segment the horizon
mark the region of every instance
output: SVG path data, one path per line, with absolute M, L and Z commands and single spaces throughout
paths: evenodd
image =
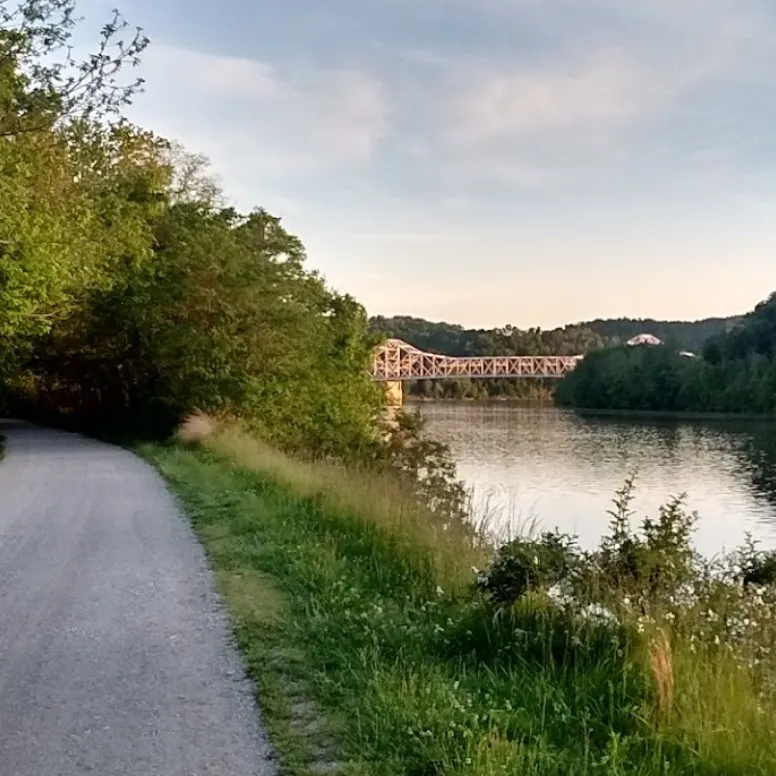
M 768 0 L 709 0 L 679 4 L 665 0 L 545 0 L 429 0 L 423 5 L 394 0 L 378 3 L 332 0 L 323 7 L 308 0 L 278 3 L 225 0 L 218 8 L 175 1 L 133 0 L 124 10 L 129 23 L 142 26 L 152 40 L 139 71 L 148 83 L 128 111 L 129 119 L 208 157 L 229 201 L 242 210 L 264 206 L 305 242 L 310 262 L 338 290 L 352 294 L 374 315 L 402 308 L 414 316 L 492 327 L 505 320 L 548 328 L 557 321 L 623 317 L 687 320 L 736 315 L 761 301 L 763 287 L 776 289 L 776 148 L 772 133 L 776 87 L 769 74 L 776 63 L 776 7 Z M 112 2 L 85 0 L 86 16 L 92 28 L 105 18 Z
M 667 324 L 700 324 L 714 320 L 728 320 L 742 317 L 747 314 L 750 310 L 744 312 L 730 315 L 712 315 L 694 319 L 663 319 L 652 316 L 638 317 L 629 316 L 607 317 L 594 317 L 587 319 L 547 326 L 518 326 L 507 323 L 501 325 L 485 326 L 467 326 L 454 321 L 431 319 L 413 315 L 401 314 L 391 315 L 371 314 L 367 311 L 370 320 L 377 318 L 383 318 L 387 320 L 398 319 L 410 319 L 422 321 L 434 325 L 444 325 L 454 327 L 460 327 L 466 330 L 488 330 L 503 329 L 510 325 L 514 328 L 523 331 L 533 328 L 538 328 L 545 330 L 563 329 L 567 327 L 584 326 L 596 322 L 607 322 L 622 321 Z

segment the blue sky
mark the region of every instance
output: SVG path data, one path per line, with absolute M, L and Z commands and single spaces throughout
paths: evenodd
M 776 4 L 770 0 L 253 0 L 129 0 L 120 10 L 153 39 L 141 69 L 148 85 L 131 110 L 132 119 L 207 156 L 230 199 L 240 207 L 266 206 L 306 242 L 310 262 L 338 288 L 356 295 L 371 313 L 415 315 L 475 325 L 552 326 L 592 317 L 647 316 L 687 319 L 747 310 L 776 287 Z

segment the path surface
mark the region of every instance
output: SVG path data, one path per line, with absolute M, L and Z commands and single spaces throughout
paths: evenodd
M 200 547 L 157 473 L 129 452 L 78 436 L 0 420 L 0 434 L 7 437 L 6 458 L 0 462 L 0 773 L 4 776 L 270 776 L 276 772 L 239 657 L 235 651 Z

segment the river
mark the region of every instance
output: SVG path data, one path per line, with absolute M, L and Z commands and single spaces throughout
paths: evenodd
M 739 546 L 748 531 L 767 548 L 776 548 L 776 422 L 725 420 L 710 421 L 652 420 L 603 417 L 587 418 L 550 407 L 526 407 L 508 403 L 438 402 L 420 406 L 430 434 L 450 445 L 461 477 L 473 488 L 475 509 L 499 534 L 514 532 L 531 521 L 543 530 L 557 529 L 578 535 L 582 545 L 590 549 L 607 529 L 612 497 L 630 473 L 636 473 L 635 519 L 657 515 L 658 507 L 671 496 L 686 492 L 688 508 L 700 514 L 694 539 L 697 548 L 707 556 Z

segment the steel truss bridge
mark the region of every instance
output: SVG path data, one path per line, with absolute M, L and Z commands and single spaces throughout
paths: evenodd
M 399 382 L 407 380 L 458 378 L 482 379 L 489 378 L 562 378 L 576 367 L 583 356 L 497 356 L 453 357 L 427 353 L 399 339 L 390 339 L 375 349 L 371 374 L 374 380 L 385 382 Z

